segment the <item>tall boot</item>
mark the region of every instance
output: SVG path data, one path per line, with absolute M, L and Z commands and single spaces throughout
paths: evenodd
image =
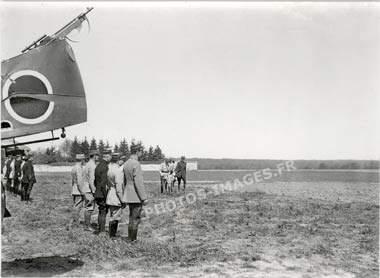
M 84 222 L 85 230 L 93 232 L 95 231 L 91 225 L 91 220 L 92 212 L 90 211 L 85 211 L 84 214 Z
M 114 238 L 116 234 L 114 230 L 114 221 L 109 221 L 109 236 L 112 238 Z
M 137 237 L 137 233 L 138 229 L 137 228 L 133 228 L 132 230 L 131 241 L 136 241 Z
M 99 233 L 105 232 L 106 216 L 106 214 L 100 213 L 99 212 L 98 219 L 99 229 Z

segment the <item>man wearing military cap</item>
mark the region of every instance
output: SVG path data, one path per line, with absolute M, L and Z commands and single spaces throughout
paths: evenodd
M 71 173 L 72 179 L 72 188 L 71 193 L 73 197 L 73 210 L 72 217 L 69 224 L 69 228 L 70 230 L 73 224 L 78 224 L 79 222 L 79 215 L 84 203 L 84 196 L 82 191 L 83 189 L 84 182 L 83 167 L 85 159 L 85 155 L 81 153 L 80 154 L 76 154 L 76 162 L 72 169 Z
M 106 203 L 107 194 L 108 188 L 107 189 L 108 177 L 108 172 L 109 168 L 108 165 L 111 160 L 111 149 L 107 149 L 102 152 L 103 157 L 100 159 L 98 164 L 95 169 L 95 179 L 94 183 L 96 188 L 94 196 L 97 204 L 99 212 L 98 217 L 99 233 L 105 233 L 106 216 L 108 211 L 108 207 Z
M 125 185 L 123 197 L 122 202 L 128 204 L 130 213 L 129 217 L 128 236 L 129 241 L 135 241 L 137 237 L 138 226 L 141 221 L 141 216 L 142 208 L 143 204 L 146 204 L 147 197 L 144 185 L 142 173 L 142 169 L 138 159 L 142 154 L 143 150 L 141 146 L 131 146 L 131 155 L 129 159 L 125 162 L 124 167 L 124 173 Z
M 89 150 L 89 160 L 84 168 L 84 176 L 82 193 L 84 194 L 85 203 L 84 206 L 85 210 L 84 211 L 84 224 L 87 230 L 93 231 L 91 224 L 91 216 L 95 208 L 95 203 L 94 194 L 96 189 L 94 184 L 95 176 L 95 172 L 96 164 L 99 159 L 99 152 L 96 150 Z

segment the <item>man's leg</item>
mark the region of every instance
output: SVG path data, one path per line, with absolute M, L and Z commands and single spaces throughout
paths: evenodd
M 118 225 L 119 221 L 121 220 L 122 208 L 117 206 L 110 206 L 110 213 L 109 230 L 109 234 L 111 238 L 115 238 L 117 233 Z
M 184 192 L 186 189 L 186 177 L 182 176 L 182 178 L 184 185 Z
M 91 225 L 91 217 L 95 207 L 95 204 L 93 194 L 89 192 L 90 193 L 85 193 L 84 197 L 85 201 L 84 208 L 84 221 L 85 229 L 87 230 L 94 231 L 94 230 Z
M 160 177 L 161 181 L 161 194 L 163 194 L 164 186 L 164 178 L 162 177 Z
M 99 233 L 104 233 L 105 231 L 106 217 L 108 210 L 108 209 L 105 198 L 96 198 L 96 201 L 98 205 L 98 211 L 99 209 L 98 217 Z
M 129 240 L 134 241 L 138 238 L 137 237 L 138 227 L 141 221 L 141 217 L 142 205 L 141 203 L 130 203 L 129 206 L 130 213 L 129 217 L 128 236 Z
M 181 179 L 181 177 L 177 177 L 178 185 L 178 191 L 180 191 Z
M 31 181 L 28 185 L 27 189 L 26 198 L 27 201 L 30 201 L 30 195 L 33 187 L 33 183 Z

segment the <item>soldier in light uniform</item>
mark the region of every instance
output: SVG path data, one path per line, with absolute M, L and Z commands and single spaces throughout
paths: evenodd
M 76 154 L 76 162 L 72 169 L 71 173 L 72 179 L 72 189 L 71 193 L 73 197 L 73 209 L 72 218 L 70 219 L 69 226 L 70 230 L 73 224 L 79 224 L 79 218 L 80 212 L 84 205 L 84 196 L 82 190 L 83 190 L 84 180 L 83 166 L 84 164 L 85 158 L 84 154 Z
M 137 237 L 138 227 L 141 220 L 142 206 L 146 204 L 147 197 L 144 185 L 142 173 L 142 169 L 138 159 L 142 154 L 142 148 L 139 146 L 131 146 L 131 155 L 129 159 L 125 162 L 123 172 L 124 170 L 125 187 L 122 202 L 128 204 L 129 208 L 129 212 L 128 239 L 130 241 L 135 241 Z
M 89 155 L 90 159 L 85 166 L 83 176 L 84 176 L 82 193 L 84 194 L 85 203 L 84 206 L 84 224 L 87 230 L 94 231 L 91 225 L 91 216 L 95 208 L 95 201 L 94 197 L 95 189 L 94 181 L 95 179 L 95 172 L 96 164 L 99 159 L 99 152 L 96 150 L 90 150 Z
M 124 175 L 122 169 L 119 164 L 120 163 L 119 154 L 115 153 L 112 156 L 111 162 L 108 166 L 108 189 L 107 198 L 106 202 L 109 208 L 110 213 L 109 230 L 109 234 L 111 238 L 115 238 L 117 232 L 118 224 L 121 219 L 122 213 L 122 209 L 126 206 L 122 202 L 124 187 Z
M 167 179 L 170 171 L 169 164 L 169 159 L 165 159 L 165 161 L 160 165 L 159 169 L 161 184 L 161 194 L 165 191 L 166 193 L 167 189 Z

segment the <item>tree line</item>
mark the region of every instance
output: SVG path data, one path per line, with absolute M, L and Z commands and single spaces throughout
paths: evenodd
M 121 156 L 125 156 L 128 158 L 130 155 L 130 148 L 134 146 L 139 146 L 143 148 L 143 154 L 140 160 L 145 161 L 161 161 L 166 157 L 158 145 L 146 148 L 141 140 L 132 139 L 129 144 L 125 138 L 124 138 L 117 143 L 112 145 L 106 140 L 101 139 L 97 140 L 93 137 L 90 141 L 85 136 L 82 140 L 75 136 L 73 140 L 67 138 L 57 147 L 53 146 L 45 149 L 39 149 L 34 154 L 35 163 L 40 164 L 46 164 L 58 162 L 70 162 L 75 161 L 75 154 L 82 153 L 88 156 L 90 150 L 96 149 L 100 152 L 102 152 L 106 149 L 111 149 L 115 152 L 120 153 Z

